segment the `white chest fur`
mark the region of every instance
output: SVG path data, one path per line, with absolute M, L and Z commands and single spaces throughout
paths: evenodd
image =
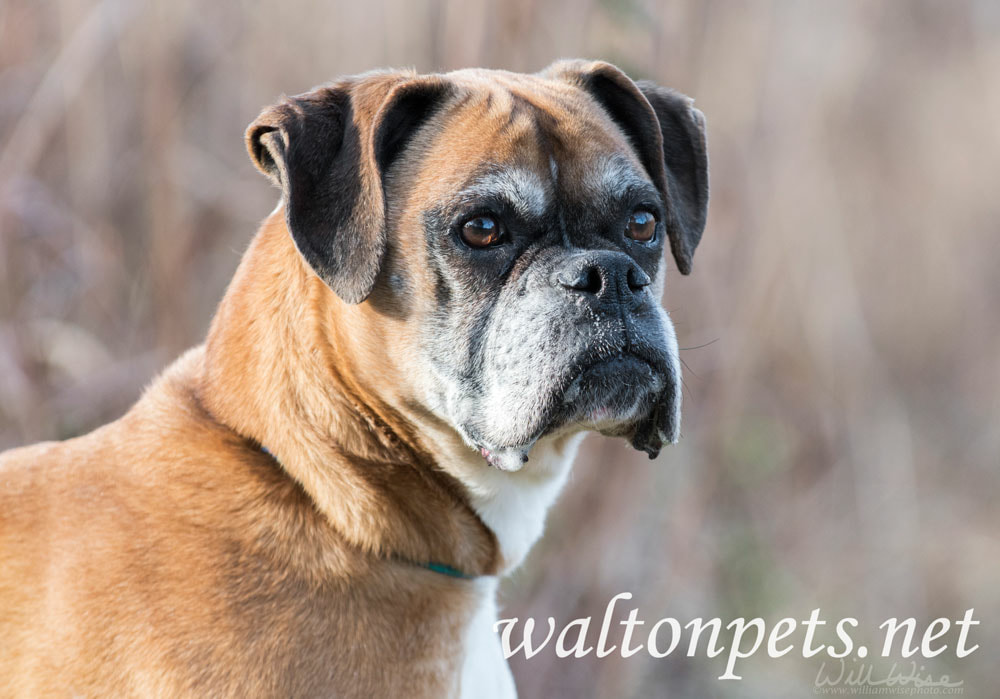
M 546 515 L 565 483 L 582 435 L 552 440 L 542 440 L 534 448 L 526 468 L 516 472 L 506 472 L 487 467 L 480 461 L 463 469 L 463 481 L 469 489 L 474 509 L 496 536 L 504 561 L 504 573 L 516 568 L 542 533 Z M 483 578 L 474 582 L 480 597 L 478 606 L 466 630 L 461 685 L 461 698 L 494 699 L 517 697 L 511 672 L 503 654 L 499 635 L 492 629 L 497 618 L 496 595 L 498 578 Z
M 462 699 L 512 699 L 516 697 L 516 691 L 512 675 L 506 660 L 503 655 L 499 637 L 493 630 L 497 615 L 496 603 L 497 577 L 479 579 L 471 583 L 477 587 L 480 598 L 477 609 L 469 623 L 465 635 L 460 695 Z
M 541 536 L 547 513 L 564 486 L 578 447 L 584 435 L 578 434 L 554 439 L 543 439 L 536 444 L 530 454 L 530 461 L 520 470 L 513 472 L 480 466 L 477 470 L 469 469 L 463 481 L 469 489 L 473 507 L 482 520 L 496 536 L 504 562 L 502 573 L 508 573 L 522 563 L 531 547 Z

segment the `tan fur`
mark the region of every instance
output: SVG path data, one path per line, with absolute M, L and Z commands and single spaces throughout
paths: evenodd
M 157 379 L 125 417 L 76 440 L 23 447 L 0 455 L 0 696 L 243 696 L 442 697 L 457 694 L 465 626 L 479 601 L 469 583 L 420 568 L 418 562 L 438 561 L 473 575 L 494 575 L 508 567 L 496 538 L 473 511 L 461 469 L 486 468 L 443 421 L 416 400 L 418 375 L 408 358 L 417 341 L 413 324 L 434 300 L 429 292 L 411 293 L 407 313 L 390 312 L 400 300 L 378 285 L 367 303 L 347 305 L 316 276 L 296 250 L 280 207 L 265 222 L 248 250 L 218 310 L 205 344 L 186 353 Z M 581 169 L 605 153 L 631 153 L 621 133 L 584 93 L 559 80 L 464 70 L 447 77 L 474 97 L 436 130 L 436 142 L 416 144 L 423 157 L 408 159 L 392 172 L 385 185 L 389 239 L 382 277 L 401 272 L 417 290 L 429 290 L 418 227 L 420 208 L 456 187 L 484 154 L 548 175 L 549 163 L 533 144 L 530 122 L 521 129 L 506 129 L 513 97 L 535 103 L 559 122 L 559 147 L 572 150 Z M 407 74 L 375 74 L 357 95 L 358 118 L 371 119 L 386 91 Z M 582 179 L 583 172 L 566 172 L 571 182 Z M 529 471 L 510 478 L 536 478 Z
M 300 261 L 279 213 L 269 219 L 247 254 L 218 313 L 206 346 L 190 350 L 154 383 L 128 415 L 82 438 L 12 450 L 0 456 L 0 695 L 210 695 L 337 696 L 449 696 L 456 691 L 463 626 L 474 605 L 464 583 L 414 566 L 410 561 L 440 561 L 477 575 L 496 572 L 494 539 L 467 506 L 456 483 L 420 461 L 394 434 L 392 414 L 357 414 L 359 406 L 378 404 L 359 389 L 346 358 L 333 356 L 325 339 L 336 298 Z M 246 437 L 266 443 L 287 472 Z

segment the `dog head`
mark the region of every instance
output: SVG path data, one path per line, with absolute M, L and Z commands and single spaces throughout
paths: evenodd
M 286 222 L 301 256 L 342 301 L 363 308 L 368 362 L 392 368 L 404 401 L 449 426 L 493 465 L 510 470 L 520 468 L 533 444 L 542 437 L 584 430 L 624 437 L 652 457 L 679 436 L 681 392 L 678 350 L 672 323 L 660 303 L 664 280 L 664 250 L 668 243 L 677 267 L 686 275 L 705 223 L 708 195 L 704 118 L 685 96 L 649 83 L 635 83 L 607 62 L 563 61 L 534 76 L 476 69 L 426 77 L 407 72 L 380 72 L 349 78 L 287 100 L 265 111 L 247 130 L 247 143 L 253 161 L 283 189 Z M 381 335 L 385 341 L 373 352 L 370 339 Z

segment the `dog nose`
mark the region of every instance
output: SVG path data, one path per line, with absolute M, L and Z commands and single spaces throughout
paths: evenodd
M 607 251 L 601 251 L 575 255 L 562 263 L 555 271 L 554 280 L 557 284 L 565 289 L 591 295 L 601 302 L 619 300 L 623 302 L 634 302 L 642 293 L 643 289 L 651 283 L 650 279 L 634 260 L 624 253 Z

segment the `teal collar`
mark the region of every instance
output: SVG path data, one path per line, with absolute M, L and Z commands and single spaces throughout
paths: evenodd
M 437 573 L 450 577 L 462 579 L 473 579 L 477 576 L 469 575 L 457 569 L 442 563 L 432 562 L 425 563 L 418 563 L 419 566 Z
M 413 563 L 417 566 L 449 577 L 460 579 L 473 579 L 477 576 L 467 574 L 455 568 L 448 565 L 432 561 L 423 563 Z M 277 462 L 276 457 L 263 445 L 259 445 L 261 451 L 269 456 Z

